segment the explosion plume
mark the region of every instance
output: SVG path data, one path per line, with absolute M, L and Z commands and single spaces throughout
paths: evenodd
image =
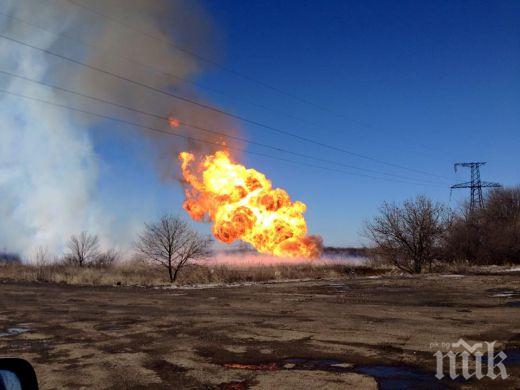
M 299 201 L 292 202 L 287 192 L 279 188 L 273 188 L 271 183 L 264 174 L 253 169 L 249 169 L 231 159 L 229 152 L 222 150 L 199 158 L 188 152 L 180 152 L 179 158 L 185 183 L 185 192 L 186 198 L 183 207 L 195 221 L 213 221 L 212 232 L 217 239 L 228 244 L 238 240 L 252 244 L 259 252 L 286 257 L 314 258 L 321 255 L 321 237 L 307 235 L 307 226 L 303 215 L 307 206 Z
M 179 128 L 181 120 L 203 127 L 212 126 L 232 128 L 222 116 L 179 100 L 165 99 L 164 95 L 78 64 L 83 63 L 160 90 L 172 90 L 193 100 L 204 101 L 191 81 L 207 69 L 207 63 L 175 48 L 176 44 L 202 54 L 211 60 L 219 56 L 218 30 L 199 0 L 86 0 L 68 1 L 6 0 L 1 3 L 0 18 L 2 34 L 14 40 L 0 38 L 0 69 L 22 78 L 0 74 L 0 88 L 8 92 L 0 94 L 0 249 L 20 254 L 24 259 L 31 259 L 43 248 L 51 254 L 61 253 L 69 236 L 84 231 L 99 235 L 103 247 L 115 246 L 121 249 L 129 249 L 142 221 L 150 219 L 154 212 L 153 208 L 135 208 L 132 213 L 120 213 L 111 203 L 111 196 L 100 195 L 108 189 L 101 183 L 105 174 L 120 169 L 114 164 L 110 170 L 99 169 L 113 164 L 112 157 L 97 151 L 90 130 L 102 127 L 111 133 L 110 144 L 132 145 L 136 136 L 140 145 L 147 144 L 139 150 L 148 159 L 154 161 L 160 180 L 171 180 L 171 173 L 177 165 L 176 153 L 194 145 L 180 145 L 175 137 L 165 137 L 144 128 L 137 133 L 134 126 L 113 126 L 115 122 L 8 94 L 15 93 L 121 119 L 148 127 L 161 128 L 165 126 L 163 118 L 173 111 L 182 113 L 182 117 L 169 124 Z M 47 87 L 48 84 L 154 114 L 148 116 Z M 215 142 L 215 137 L 183 128 L 184 135 Z M 132 201 L 134 196 L 111 186 L 117 193 L 118 204 Z M 59 60 L 49 52 L 64 57 Z

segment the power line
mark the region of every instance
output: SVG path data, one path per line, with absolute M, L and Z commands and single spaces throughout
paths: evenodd
M 280 152 L 287 153 L 292 155 L 330 164 L 338 165 L 343 167 L 371 173 L 420 182 L 432 184 L 438 184 L 442 185 L 442 183 L 413 178 L 356 166 L 342 163 L 337 161 L 321 158 L 306 154 L 296 152 L 267 144 L 254 141 L 244 138 L 232 135 L 228 133 L 209 129 L 180 120 L 175 118 L 179 125 L 226 137 L 253 145 L 271 149 Z M 171 117 L 164 116 L 139 109 L 86 94 L 81 92 L 75 91 L 48 83 L 21 75 L 6 71 L 0 69 L 0 73 L 12 77 L 38 84 L 56 90 L 64 92 L 123 109 L 137 113 L 142 114 L 162 120 L 166 121 L 170 121 Z
M 251 151 L 227 145 L 222 145 L 221 143 L 204 140 L 170 131 L 168 131 L 153 127 L 140 124 L 111 116 L 100 114 L 58 103 L 10 91 L 0 88 L 0 92 L 26 99 L 58 107 L 64 109 L 81 113 L 116 122 L 151 131 L 182 138 L 200 143 L 209 144 L 221 148 L 225 148 L 253 155 L 257 155 L 263 157 L 280 161 L 288 162 L 293 164 L 315 168 L 329 171 L 338 172 L 349 175 L 393 182 L 418 185 L 428 185 L 424 183 L 392 179 L 384 177 L 377 177 L 369 175 L 354 173 L 343 170 L 311 164 L 256 152 Z
M 87 68 L 153 91 L 179 100 L 188 103 L 192 104 L 211 111 L 237 119 L 250 124 L 257 126 L 310 143 L 333 150 L 339 151 L 356 157 L 386 165 L 430 176 L 433 176 L 445 179 L 446 177 L 428 172 L 384 161 L 368 156 L 330 145 L 290 132 L 240 116 L 194 100 L 166 91 L 112 72 L 74 59 L 63 55 L 58 54 L 49 50 L 40 48 L 0 33 L 0 37 L 56 57 Z
M 271 85 L 230 68 L 181 46 L 174 43 L 169 40 L 162 38 L 150 33 L 134 27 L 114 17 L 101 12 L 76 1 L 70 0 L 64 0 L 91 13 L 95 14 L 122 26 L 137 33 L 144 35 L 153 40 L 155 40 L 172 47 L 190 56 L 227 72 L 244 79 L 257 84 L 281 94 L 292 98 L 306 104 L 314 106 L 323 110 L 329 110 L 326 108 L 321 106 Z
M 64 33 L 59 33 L 46 28 L 18 17 L 10 15 L 0 11 L 0 13 L 8 18 L 48 33 L 58 37 L 63 37 L 69 40 L 100 51 L 104 54 L 127 61 L 134 63 L 139 66 L 147 68 L 158 74 L 161 74 L 166 77 L 175 79 L 184 83 L 189 84 L 197 88 L 211 92 L 233 100 L 238 101 L 275 113 L 280 114 L 310 125 L 317 126 L 317 124 L 308 120 L 287 112 L 241 97 L 239 98 L 231 96 L 224 92 L 215 88 L 204 85 L 199 82 L 195 82 L 193 81 L 170 72 L 166 72 L 152 65 L 139 61 L 127 56 L 122 55 L 103 49 L 96 45 L 76 38 Z
M 138 28 L 110 15 L 106 14 L 75 0 L 63 0 L 67 2 L 110 21 L 136 33 L 140 34 L 169 46 L 192 57 L 238 77 L 288 97 L 299 102 L 316 108 L 320 110 L 348 120 L 353 121 L 361 125 L 381 131 L 377 127 L 365 122 L 350 118 L 328 107 L 291 93 L 231 68 L 175 43 L 168 39 L 160 37 Z M 431 151 L 431 145 L 419 145 Z M 401 166 L 395 166 L 402 169 L 409 169 Z M 433 174 L 433 176 L 442 177 L 438 175 Z M 379 159 L 377 162 L 383 163 Z M 419 173 L 425 173 L 424 171 Z

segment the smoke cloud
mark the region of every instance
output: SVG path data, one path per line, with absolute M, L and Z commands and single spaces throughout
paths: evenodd
M 59 254 L 69 236 L 85 230 L 99 235 L 106 245 L 122 244 L 133 239 L 110 233 L 114 218 L 97 198 L 100 159 L 95 150 L 89 129 L 100 123 L 100 119 L 13 96 L 0 92 L 0 248 L 29 256 L 41 247 Z M 214 39 L 218 34 L 204 10 L 193 0 L 89 0 L 7 0 L 0 14 L 1 34 L 91 65 L 156 88 L 170 91 L 194 100 L 199 100 L 192 86 L 180 79 L 191 80 L 207 68 L 207 63 L 173 47 L 167 41 L 212 59 L 219 51 Z M 229 131 L 236 127 L 221 115 L 52 56 L 0 37 L 0 70 L 6 71 L 163 116 L 172 116 L 185 122 L 219 131 Z M 1 89 L 123 119 L 151 127 L 167 130 L 169 125 L 163 120 L 93 101 L 5 75 L 0 75 Z M 177 152 L 186 149 L 202 148 L 212 151 L 214 147 L 146 131 L 129 128 L 127 132 L 118 132 L 122 143 L 126 136 L 139 136 L 155 147 L 153 154 L 161 178 L 175 178 Z M 230 142 L 218 136 L 181 126 L 172 131 L 211 142 Z M 107 19 L 86 9 L 82 5 L 113 18 Z M 122 20 L 123 26 L 112 19 Z

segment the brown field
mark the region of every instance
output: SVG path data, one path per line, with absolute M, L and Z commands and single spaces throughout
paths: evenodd
M 176 285 L 186 286 L 216 284 L 224 284 L 248 282 L 259 282 L 310 279 L 332 279 L 355 275 L 376 275 L 391 272 L 391 268 L 381 266 L 375 267 L 360 265 L 354 265 L 344 262 L 307 262 L 303 263 L 289 263 L 246 265 L 215 264 L 207 265 L 187 264 L 180 273 Z M 55 283 L 77 285 L 110 286 L 118 285 L 129 286 L 169 286 L 168 274 L 165 268 L 155 266 L 139 261 L 127 261 L 106 268 L 94 267 L 80 267 L 58 263 L 48 263 L 43 265 L 26 263 L 16 263 L 12 264 L 0 262 L 0 280 L 6 280 L 18 282 L 34 282 Z
M 425 388 L 520 388 L 520 275 L 516 273 L 491 275 L 442 276 L 438 274 L 412 277 L 387 275 L 344 277 L 332 280 L 262 283 L 239 287 L 183 288 L 108 287 L 8 281 L 0 283 L 0 335 L 0 355 L 24 357 L 34 364 L 42 389 L 69 388 L 123 389 L 128 388 L 292 389 L 337 388 L 404 388 L 408 385 Z M 435 363 L 433 343 L 454 342 L 462 337 L 469 342 L 497 340 L 497 346 L 509 354 L 512 362 L 506 364 L 510 379 L 438 382 L 434 377 Z

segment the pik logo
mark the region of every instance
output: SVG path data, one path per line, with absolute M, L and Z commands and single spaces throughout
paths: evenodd
M 508 356 L 502 351 L 495 353 L 495 345 L 496 341 L 491 342 L 477 343 L 471 345 L 461 338 L 456 343 L 452 343 L 448 352 L 444 353 L 439 350 L 433 354 L 436 358 L 436 373 L 435 377 L 440 380 L 445 377 L 444 364 L 446 359 L 448 363 L 449 377 L 454 380 L 460 376 L 467 380 L 473 377 L 477 379 L 481 379 L 487 376 L 493 380 L 499 377 L 504 380 L 509 377 L 504 362 Z M 483 366 L 483 361 L 487 368 L 484 373 Z M 460 374 L 458 371 L 459 366 L 461 370 Z M 485 351 L 483 344 L 486 344 Z

